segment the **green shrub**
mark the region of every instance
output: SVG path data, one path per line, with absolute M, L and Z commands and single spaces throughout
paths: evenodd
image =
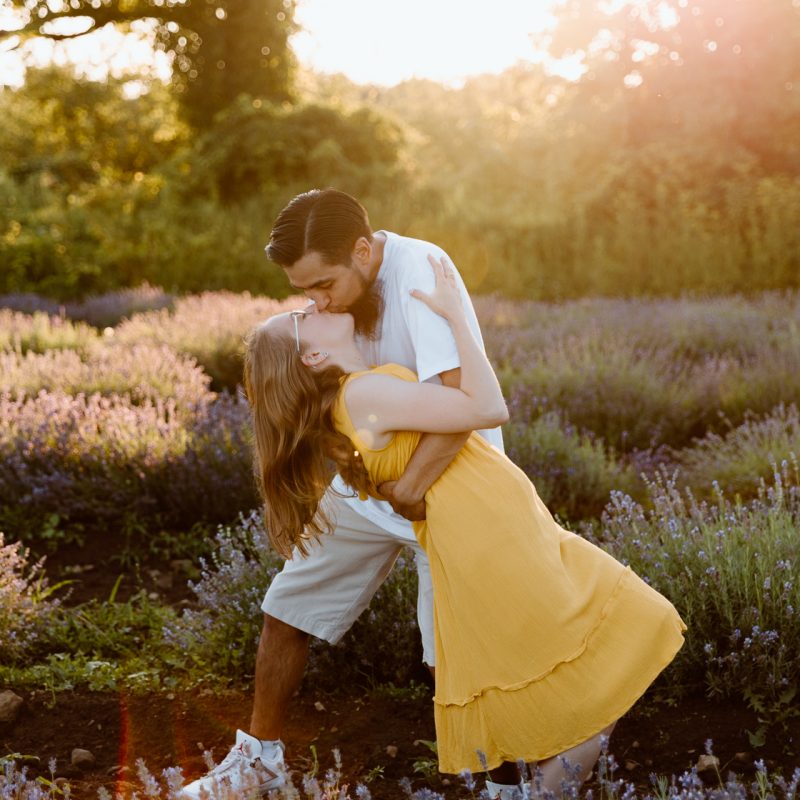
M 85 687 L 92 691 L 115 691 L 123 687 L 130 689 L 174 688 L 179 681 L 167 665 L 169 652 L 163 637 L 163 627 L 176 617 L 173 609 L 154 600 L 143 590 L 124 602 L 116 600 L 116 586 L 109 599 L 95 599 L 77 606 L 57 609 L 49 618 L 49 624 L 36 649 L 15 663 L 4 660 L 0 663 L 0 681 L 9 685 L 47 690 L 53 692 Z
M 128 671 L 133 672 L 132 664 L 140 664 L 143 657 L 148 655 L 152 656 L 163 648 L 162 628 L 175 617 L 175 610 L 149 597 L 146 591 L 141 590 L 125 602 L 116 600 L 115 591 L 110 598 L 94 599 L 65 611 L 48 644 L 50 653 L 67 653 L 77 660 L 82 657 L 95 662 L 102 661 L 114 666 L 127 664 Z
M 800 416 L 795 405 L 786 406 L 781 404 L 770 413 L 762 416 L 747 413 L 745 422 L 724 434 L 710 433 L 690 447 L 675 453 L 676 462 L 681 466 L 680 482 L 697 492 L 709 491 L 713 480 L 728 494 L 739 495 L 746 499 L 756 496 L 763 481 L 769 480 L 775 471 L 775 465 L 794 458 L 800 451 Z
M 504 437 L 507 454 L 515 464 L 524 470 L 536 487 L 538 493 L 551 512 L 567 520 L 576 520 L 599 515 L 608 502 L 612 489 L 632 494 L 641 491 L 640 482 L 631 466 L 623 464 L 610 448 L 591 434 L 579 432 L 556 412 L 548 412 L 529 422 L 511 420 L 504 428 Z

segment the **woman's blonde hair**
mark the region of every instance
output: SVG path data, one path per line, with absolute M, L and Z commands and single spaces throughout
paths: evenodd
M 260 494 L 264 502 L 265 525 L 272 545 L 282 555 L 289 558 L 295 546 L 306 556 L 308 540 L 331 530 L 332 526 L 319 502 L 337 470 L 347 484 L 360 493 L 377 494 L 360 456 L 347 436 L 337 431 L 333 423 L 333 408 L 344 372 L 339 366 L 312 368 L 303 364 L 293 337 L 270 330 L 263 324 L 252 330 L 246 340 L 244 371 L 245 391 L 251 408 L 254 439 L 254 470 Z

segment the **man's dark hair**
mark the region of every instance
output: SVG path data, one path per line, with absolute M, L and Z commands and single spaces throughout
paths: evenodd
M 274 224 L 266 250 L 267 258 L 284 267 L 290 267 L 309 252 L 319 252 L 327 264 L 350 264 L 350 256 L 357 240 L 364 236 L 371 241 L 372 234 L 366 210 L 355 198 L 343 192 L 329 188 L 323 190 L 315 189 L 296 196 L 279 214 Z

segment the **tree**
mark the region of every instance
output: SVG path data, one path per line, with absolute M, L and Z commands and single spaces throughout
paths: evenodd
M 602 3 L 597 0 L 569 0 L 558 10 L 558 25 L 548 45 L 554 56 L 583 52 L 587 69 L 573 104 L 595 118 L 611 111 L 624 122 L 624 144 L 635 148 L 656 140 L 692 140 L 694 147 L 720 159 L 752 159 L 757 170 L 768 173 L 800 174 L 800 150 L 797 146 L 797 132 L 800 121 L 800 3 L 796 0 L 627 0 L 615 3 Z
M 109 78 L 105 83 L 77 77 L 72 68 L 51 65 L 41 69 L 28 69 L 24 86 L 18 89 L 0 92 L 0 150 L 3 154 L 3 169 L 19 184 L 32 178 L 65 195 L 83 190 L 88 185 L 106 182 L 134 180 L 136 175 L 149 173 L 187 143 L 189 131 L 179 119 L 175 101 L 160 81 L 154 80 L 140 97 L 130 98 L 124 95 L 124 79 Z
M 295 64 L 287 40 L 296 27 L 293 20 L 295 0 L 0 0 L 0 8 L 17 10 L 22 20 L 22 28 L 0 30 L 0 39 L 16 38 L 16 43 L 38 36 L 58 41 L 83 36 L 108 24 L 123 26 L 137 20 L 149 20 L 155 25 L 155 45 L 172 55 L 172 85 L 180 100 L 185 118 L 198 129 L 208 129 L 215 115 L 242 93 L 280 103 L 290 98 Z M 57 23 L 68 19 L 85 21 L 85 27 L 78 32 L 65 32 Z

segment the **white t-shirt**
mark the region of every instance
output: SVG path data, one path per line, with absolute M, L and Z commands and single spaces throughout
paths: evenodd
M 429 293 L 434 289 L 435 277 L 427 255 L 438 258 L 446 254 L 440 247 L 425 241 L 410 238 L 386 231 L 378 231 L 386 237 L 382 263 L 376 279 L 382 283 L 383 307 L 378 336 L 373 341 L 357 336 L 356 343 L 369 365 L 400 364 L 416 372 L 420 381 L 440 382 L 437 375 L 460 366 L 457 348 L 449 323 L 421 301 L 412 297 L 409 292 L 414 288 Z M 369 498 L 363 501 L 349 496 L 346 501 L 356 512 L 365 516 L 381 527 L 396 534 L 414 538 L 410 522 L 394 512 L 389 503 Z M 479 324 L 461 276 L 455 269 L 456 280 L 461 291 L 469 323 L 477 340 L 483 346 Z M 479 431 L 491 444 L 503 451 L 501 428 Z M 337 475 L 331 485 L 337 492 L 352 496 L 351 488 Z

